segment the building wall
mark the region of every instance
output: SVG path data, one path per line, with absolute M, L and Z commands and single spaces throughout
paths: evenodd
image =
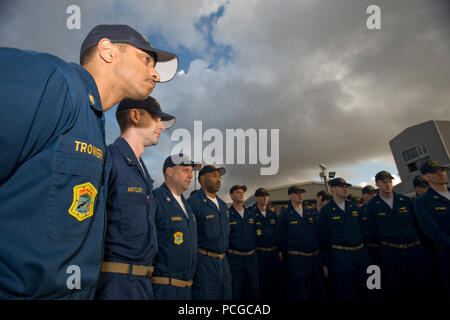
M 396 189 L 399 193 L 407 194 L 413 192 L 412 182 L 415 176 L 420 174 L 420 167 L 422 163 L 430 159 L 444 164 L 449 162 L 449 158 L 446 146 L 450 144 L 450 121 L 435 121 L 431 120 L 408 128 L 392 139 L 389 143 L 402 183 Z M 412 155 L 417 152 L 416 156 Z

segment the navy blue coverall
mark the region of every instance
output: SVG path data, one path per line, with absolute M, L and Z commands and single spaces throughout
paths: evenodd
M 321 253 L 319 251 L 319 243 L 316 216 L 314 210 L 303 209 L 303 218 L 294 208 L 289 200 L 288 208 L 283 209 L 278 219 L 278 228 L 277 233 L 279 238 L 278 243 L 279 248 L 282 253 L 284 258 L 285 276 L 285 280 L 287 291 L 287 299 L 292 300 L 309 300 L 314 299 L 325 300 L 325 281 L 323 268 L 324 264 Z
M 187 212 L 187 216 L 165 183 L 153 191 L 154 199 L 156 203 L 156 212 L 155 217 L 158 239 L 158 252 L 154 261 L 155 271 L 152 278 L 154 294 L 155 300 L 192 300 L 192 282 L 196 268 L 197 262 L 197 230 L 196 221 L 191 208 L 182 194 L 181 197 L 182 201 Z M 157 283 L 156 282 L 168 281 L 170 284 Z
M 230 266 L 232 278 L 232 296 L 233 300 L 260 300 L 259 275 L 258 259 L 256 251 L 256 234 L 254 214 L 249 210 L 245 208 L 243 217 L 237 212 L 233 205 L 228 208 L 230 229 L 229 242 L 229 248 L 227 252 L 228 259 Z
M 256 248 L 258 255 L 259 274 L 261 295 L 263 300 L 278 300 L 283 298 L 282 285 L 282 271 L 281 262 L 279 258 L 279 249 L 277 245 L 278 240 L 277 233 L 277 222 L 278 218 L 274 211 L 266 210 L 266 216 L 263 215 L 257 206 L 253 211 L 255 217 L 256 237 Z
M 108 148 L 111 156 L 113 165 L 108 183 L 109 187 L 107 202 L 107 229 L 104 247 L 104 262 L 110 262 L 130 265 L 128 274 L 112 272 L 102 272 L 94 299 L 147 300 L 153 299 L 153 291 L 149 276 L 132 274 L 132 266 L 150 266 L 157 251 L 157 238 L 154 212 L 155 206 L 152 194 L 153 181 L 146 168 L 142 158 L 138 161 L 133 151 L 125 139 L 118 137 Z
M 197 260 L 197 269 L 194 277 L 193 292 L 193 296 L 194 300 L 232 300 L 232 281 L 230 269 L 226 253 L 229 243 L 229 221 L 225 202 L 216 196 L 220 209 L 207 197 L 202 189 L 201 189 L 188 198 L 188 202 L 191 207 L 196 218 L 197 224 L 198 251 Z
M 325 255 L 324 259 L 329 268 L 329 276 L 330 276 L 335 298 L 339 300 L 347 300 L 368 299 L 371 295 L 368 294 L 368 289 L 366 285 L 367 275 L 367 267 L 372 263 L 367 248 L 363 246 L 363 241 L 360 229 L 359 221 L 360 209 L 349 201 L 345 201 L 345 212 L 332 200 L 321 209 L 319 215 L 319 237 L 322 251 Z
M 106 214 L 105 209 L 106 181 L 109 173 L 110 165 L 105 141 L 103 109 L 95 80 L 83 67 L 73 63 L 67 63 L 52 55 L 9 48 L 0 48 L 0 140 L 2 151 L 0 155 L 0 234 L 3 240 L 0 244 L 0 299 L 93 299 L 102 260 Z
M 370 232 L 367 204 L 365 204 L 360 207 L 360 228 L 363 240 L 364 245 L 366 246 L 373 261 L 376 265 L 381 266 L 380 246 L 378 237 L 377 237 Z
M 401 300 L 409 298 L 416 299 L 420 297 L 430 298 L 434 296 L 435 285 L 431 273 L 431 264 L 425 250 L 420 241 L 416 230 L 414 226 L 412 201 L 409 197 L 393 192 L 393 209 L 378 195 L 368 202 L 368 210 L 369 226 L 372 237 L 379 238 L 381 259 L 381 266 L 386 277 L 386 281 L 382 282 L 386 285 L 386 294 L 389 299 Z
M 440 194 L 430 187 L 426 192 L 415 200 L 414 205 L 415 214 L 419 225 L 427 238 L 433 242 L 436 248 L 435 251 L 435 257 L 438 269 L 441 288 L 446 299 L 450 300 L 450 200 Z

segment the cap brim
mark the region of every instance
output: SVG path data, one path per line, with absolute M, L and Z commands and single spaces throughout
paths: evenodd
M 149 48 L 147 47 L 134 44 L 130 44 L 146 52 L 155 54 L 157 59 L 155 67 L 156 70 L 160 76 L 160 82 L 166 82 L 171 80 L 175 75 L 177 71 L 178 65 L 178 57 L 173 53 L 153 48 Z
M 166 82 L 171 80 L 176 74 L 178 67 L 178 58 L 175 54 L 168 52 L 152 48 L 153 49 L 142 49 L 148 52 L 149 51 L 157 55 L 157 60 L 155 68 L 160 76 L 160 82 Z
M 161 119 L 163 123 L 165 128 L 168 129 L 172 127 L 175 123 L 176 121 L 176 117 L 167 113 L 165 113 L 161 111 L 156 111 L 158 112 L 149 112 L 154 115 L 161 117 Z
M 219 171 L 220 176 L 222 176 L 226 174 L 226 169 L 223 167 L 219 168 L 217 168 L 218 173 Z
M 448 167 L 444 166 L 440 166 L 438 167 L 434 167 L 430 173 L 434 173 L 440 169 L 446 170 L 450 169 Z
M 163 124 L 166 129 L 170 129 L 175 124 L 176 120 L 177 119 L 173 116 L 169 114 L 162 112 L 160 112 L 159 115 L 161 118 Z

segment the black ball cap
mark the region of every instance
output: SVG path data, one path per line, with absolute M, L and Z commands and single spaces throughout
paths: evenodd
M 174 167 L 178 165 L 181 166 L 192 166 L 194 171 L 200 169 L 201 165 L 201 164 L 193 162 L 187 155 L 183 154 L 175 154 L 166 158 L 163 165 L 163 173 L 165 172 L 167 168 L 172 167 Z
M 322 201 L 331 201 L 333 198 L 331 194 L 326 192 L 322 195 Z
M 298 186 L 295 185 L 288 188 L 288 195 L 294 193 L 305 193 L 306 191 L 305 189 L 301 188 Z
M 383 180 L 387 178 L 394 179 L 394 177 L 388 172 L 384 170 L 379 172 L 378 172 L 375 177 L 375 181 L 378 181 Z
M 352 185 L 348 183 L 342 178 L 336 178 L 329 181 L 329 183 L 330 187 L 338 186 L 340 187 L 345 186 L 349 187 L 352 186 Z
M 126 99 L 121 102 L 117 108 L 116 114 L 121 111 L 134 108 L 143 109 L 153 115 L 161 117 L 161 119 L 166 129 L 170 128 L 175 124 L 176 118 L 169 114 L 162 112 L 161 106 L 157 100 L 150 96 L 143 100 L 136 100 Z
M 199 171 L 199 175 L 198 178 L 200 182 L 200 177 L 208 173 L 218 171 L 221 177 L 222 176 L 226 174 L 226 169 L 223 167 L 218 168 L 213 165 L 206 165 Z
M 441 169 L 447 170 L 449 168 L 445 166 L 442 166 L 439 162 L 435 161 L 426 161 L 420 168 L 421 174 L 434 173 L 438 170 Z
M 94 46 L 96 46 L 101 39 L 105 38 L 109 39 L 112 43 L 122 43 L 131 45 L 148 53 L 155 57 L 156 55 L 155 68 L 160 76 L 160 82 L 165 82 L 170 80 L 175 76 L 178 66 L 178 57 L 173 53 L 153 48 L 149 41 L 144 36 L 128 25 L 111 25 L 103 24 L 95 27 L 91 30 L 82 43 L 80 51 L 80 61 L 85 52 L 85 51 Z
M 243 185 L 235 185 L 231 187 L 230 190 L 230 194 L 237 190 L 242 189 L 245 193 L 247 190 L 247 186 Z
M 427 187 L 429 185 L 427 181 L 423 179 L 421 175 L 417 175 L 413 180 L 413 184 L 414 188 L 419 187 Z
M 263 196 L 263 197 L 267 195 L 271 195 L 270 194 L 266 189 L 261 187 L 256 190 L 254 195 L 255 197 L 259 196 Z
M 376 193 L 376 189 L 372 186 L 370 185 L 366 185 L 368 186 L 363 187 L 362 192 L 362 194 L 371 194 Z

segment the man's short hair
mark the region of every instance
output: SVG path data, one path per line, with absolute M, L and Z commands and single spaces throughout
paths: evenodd
M 80 56 L 80 65 L 86 65 L 94 57 L 96 52 L 97 52 L 97 46 L 93 46 L 89 48 Z M 124 52 L 126 50 L 126 46 L 128 45 L 121 43 L 112 43 L 112 45 L 114 45 L 118 47 L 120 51 Z M 148 53 L 153 57 L 154 61 L 156 61 L 156 55 L 152 53 Z
M 133 109 L 125 109 L 127 110 L 122 110 L 116 113 L 116 119 L 119 125 L 121 133 L 127 130 L 133 124 L 130 118 L 130 111 Z M 143 109 L 136 108 L 137 111 L 142 115 L 146 112 L 148 112 Z M 154 115 L 153 115 L 149 113 L 152 118 L 154 118 Z
M 80 58 L 80 65 L 86 65 L 93 57 L 97 49 L 97 47 L 95 46 L 92 47 L 86 50 Z

